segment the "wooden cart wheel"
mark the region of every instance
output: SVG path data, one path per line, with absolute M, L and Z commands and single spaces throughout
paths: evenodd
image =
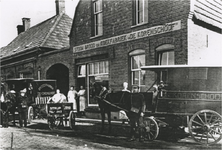
M 53 129 L 55 125 L 54 126 L 54 122 L 53 119 L 54 121 L 53 117 L 48 117 L 47 122 L 50 130 L 54 130 Z
M 31 123 L 34 118 L 34 114 L 33 107 L 31 106 L 29 106 L 28 110 L 28 114 L 27 119 L 28 123 Z
M 59 117 L 49 117 L 48 119 L 48 123 L 49 129 L 53 130 L 59 128 L 59 127 L 61 124 L 61 118 Z
M 202 144 L 212 144 L 216 143 L 221 140 L 222 136 L 222 116 L 218 113 L 214 111 L 210 110 L 203 110 L 199 111 L 192 116 L 188 124 L 189 132 L 195 141 L 196 141 Z
M 70 111 L 69 118 L 69 127 L 72 129 L 74 129 L 75 125 L 75 121 L 76 115 L 74 111 Z
M 144 138 L 147 140 L 151 141 L 156 139 L 159 133 L 159 128 L 157 122 L 152 118 L 154 117 L 148 117 L 144 118 L 144 126 L 145 124 L 144 131 Z

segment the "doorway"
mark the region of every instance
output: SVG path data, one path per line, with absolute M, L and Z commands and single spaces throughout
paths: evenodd
M 46 75 L 46 79 L 51 79 L 56 80 L 57 84 L 57 88 L 60 89 L 61 93 L 64 93 L 62 94 L 67 95 L 69 88 L 69 70 L 65 65 L 61 64 L 56 64 L 52 66 L 47 70 Z

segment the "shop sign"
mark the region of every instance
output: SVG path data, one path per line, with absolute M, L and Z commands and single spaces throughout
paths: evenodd
M 97 41 L 85 44 L 74 47 L 73 48 L 73 53 L 84 51 L 92 49 L 116 44 L 129 41 L 136 40 L 138 39 L 152 36 L 169 32 L 179 30 L 181 29 L 181 20 L 180 20 L 173 22 L 162 25 L 156 26 L 149 28 L 133 32 L 126 34 L 121 35 Z

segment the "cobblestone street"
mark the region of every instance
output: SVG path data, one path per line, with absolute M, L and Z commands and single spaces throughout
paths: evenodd
M 113 126 L 113 131 L 111 135 L 105 134 L 107 133 L 101 134 L 100 131 L 100 124 L 84 123 L 80 123 L 78 122 L 75 130 L 71 130 L 67 127 L 60 129 L 52 131 L 48 129 L 48 125 L 46 124 L 46 120 L 35 120 L 33 124 L 29 124 L 27 128 L 18 128 L 18 123 L 16 127 L 11 126 L 8 128 L 0 128 L 0 149 L 82 149 L 130 149 L 179 149 L 183 150 L 190 149 L 210 149 L 221 150 L 221 142 L 217 144 L 208 147 L 204 145 L 199 145 L 189 138 L 182 139 L 177 142 L 162 140 L 158 139 L 153 141 L 148 141 L 141 143 L 137 141 L 129 142 L 127 141 L 128 129 L 121 126 Z
M 40 133 L 36 132 L 32 132 L 35 130 L 26 129 L 24 128 L 10 127 L 8 128 L 0 128 L 0 148 L 3 149 L 54 149 L 102 149 L 106 148 L 111 149 L 122 149 L 119 147 L 111 146 L 107 145 L 94 143 L 90 142 L 80 139 L 76 138 L 64 137 L 59 136 L 58 134 L 52 133 L 49 131 L 44 132 L 48 132 L 49 134 Z M 71 130 L 68 132 L 72 132 Z

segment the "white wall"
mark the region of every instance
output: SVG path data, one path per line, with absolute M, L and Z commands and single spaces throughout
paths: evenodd
M 222 65 L 222 34 L 220 34 L 210 30 L 194 24 L 192 20 L 188 19 L 188 65 Z

